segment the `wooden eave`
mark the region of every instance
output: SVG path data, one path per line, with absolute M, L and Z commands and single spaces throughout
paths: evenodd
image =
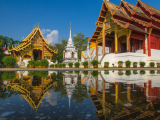
M 123 4 L 127 10 L 132 14 L 132 16 L 136 15 L 143 18 L 151 21 L 152 19 L 146 15 L 143 11 L 143 10 L 142 10 L 138 6 L 133 5 L 123 0 L 121 1 L 121 6 Z M 137 10 L 135 10 L 134 11 L 130 7 L 132 7 L 134 9 L 133 6 L 135 7 Z M 128 4 L 130 4 L 130 7 L 129 6 Z M 136 11 L 138 10 L 139 12 Z M 141 13 L 138 13 L 141 12 Z
M 147 23 L 147 22 L 137 19 L 133 17 L 131 18 L 133 19 L 138 23 L 146 27 L 149 27 L 154 28 L 158 30 L 160 30 L 160 28 L 157 26 L 152 24 L 152 22 Z
M 127 21 L 131 21 L 132 22 L 132 20 L 124 8 L 122 7 L 107 1 L 105 1 L 106 6 L 112 15 L 112 16 L 117 16 L 127 20 Z M 112 9 L 113 6 L 115 7 L 115 9 Z M 112 10 L 111 9 L 112 9 Z
M 148 34 L 148 32 L 147 32 L 132 24 L 128 22 L 121 21 L 117 19 L 112 18 L 112 19 L 116 24 L 121 26 L 123 28 L 128 29 L 139 32 L 144 34 Z
M 137 1 L 137 5 L 139 3 L 144 9 L 150 13 L 150 15 L 156 15 L 160 17 L 160 10 L 157 9 L 139 0 Z M 152 10 L 151 11 L 151 9 L 152 9 Z
M 155 21 L 160 23 L 160 20 L 152 16 L 150 17 L 155 20 Z

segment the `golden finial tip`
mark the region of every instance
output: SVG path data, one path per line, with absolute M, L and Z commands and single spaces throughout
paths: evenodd
M 71 29 L 71 21 L 70 23 L 70 31 Z
M 38 29 L 39 27 L 39 21 L 38 23 Z

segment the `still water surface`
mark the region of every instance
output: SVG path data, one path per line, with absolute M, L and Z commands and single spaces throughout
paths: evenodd
M 151 120 L 156 120 L 160 119 L 160 71 L 140 71 L 135 71 L 96 71 L 92 72 L 82 71 L 67 71 L 63 72 L 57 71 L 28 71 L 6 72 L 0 72 L 0 83 L 1 87 L 0 94 L 0 119 L 5 120 L 45 120 L 49 119 L 60 120 L 66 120 L 70 119 L 75 120 L 85 120 L 83 119 L 94 120 L 139 120 L 137 119 L 144 120 L 148 119 Z

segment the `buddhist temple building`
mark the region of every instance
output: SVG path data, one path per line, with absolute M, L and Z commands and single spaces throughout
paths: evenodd
M 51 64 L 51 59 L 52 55 L 57 53 L 57 51 L 51 49 L 48 45 L 49 45 L 43 36 L 39 27 L 39 24 L 38 27 L 34 28 L 29 35 L 25 38 L 23 36 L 23 39 L 21 38 L 23 42 L 23 43 L 18 46 L 13 47 L 12 45 L 12 49 L 8 49 L 14 56 L 15 57 L 16 57 L 18 65 L 22 60 L 24 60 L 22 61 L 26 64 L 24 65 L 27 66 L 29 60 L 39 60 L 44 58 L 47 59 L 50 64 Z
M 153 118 L 158 120 L 160 118 L 160 114 L 158 113 L 157 115 L 157 109 L 160 103 L 160 100 L 159 79 L 158 79 L 160 75 L 155 73 L 154 75 L 150 74 L 151 73 L 147 70 L 145 75 L 136 74 L 132 74 L 128 77 L 124 74 L 118 75 L 118 71 L 115 72 L 109 71 L 101 71 L 97 77 L 91 77 L 89 73 L 88 75 L 81 74 L 81 84 L 83 84 L 87 86 L 89 86 L 89 92 L 90 94 L 88 96 L 92 101 L 96 109 L 95 116 L 97 116 L 98 120 L 106 120 L 110 119 L 114 120 L 125 119 L 125 120 L 132 119 L 148 119 Z M 127 71 L 119 71 L 124 73 Z M 139 72 L 141 71 L 136 71 Z M 143 77 L 138 77 L 141 76 Z
M 74 63 L 78 62 L 78 56 L 77 52 L 78 52 L 75 48 L 75 47 L 72 41 L 71 32 L 71 25 L 70 27 L 70 36 L 69 37 L 67 46 L 66 46 L 64 51 L 63 52 L 63 64 L 64 62 L 67 66 L 69 62 L 70 63 L 73 63 L 74 66 Z
M 19 72 L 15 73 L 20 75 L 16 77 L 16 79 L 14 79 L 9 83 L 6 85 L 6 88 L 10 87 L 11 89 L 18 90 L 21 94 L 20 98 L 23 99 L 23 98 L 27 101 L 31 108 L 32 109 L 37 111 L 38 108 L 44 98 L 45 98 L 46 94 L 50 95 L 49 94 L 48 89 L 52 86 L 56 86 L 57 84 L 57 83 L 52 81 L 51 76 L 51 74 L 50 74 L 46 77 L 45 78 L 38 76 L 32 76 L 26 75 L 25 71 L 24 73 L 21 71 L 17 71 Z M 20 79 L 19 77 L 20 76 Z
M 121 0 L 121 1 L 120 5 L 117 5 L 110 2 L 106 0 L 103 0 L 102 6 L 100 12 L 98 19 L 95 23 L 96 24 L 96 28 L 92 36 L 88 41 L 94 43 L 95 51 L 95 55 L 103 67 L 105 61 L 106 62 L 110 62 L 111 67 L 113 63 L 116 67 L 118 65 L 118 61 L 124 61 L 129 60 L 132 62 L 137 62 L 144 61 L 147 63 L 146 66 L 149 66 L 150 61 L 155 62 L 160 62 L 160 57 L 156 55 L 160 54 L 160 10 L 157 9 L 145 3 L 140 0 L 137 1 L 136 5 L 133 5 L 123 0 Z M 99 54 L 99 46 L 103 47 L 102 48 L 102 54 Z

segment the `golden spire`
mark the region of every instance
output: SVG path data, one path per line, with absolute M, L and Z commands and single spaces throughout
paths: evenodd
M 70 31 L 71 29 L 71 21 L 70 23 Z
M 39 21 L 38 23 L 38 29 L 39 27 Z

